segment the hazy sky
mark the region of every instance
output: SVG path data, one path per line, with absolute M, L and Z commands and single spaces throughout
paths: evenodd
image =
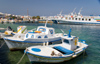
M 60 13 L 60 11 L 63 11 L 62 14 L 68 14 L 73 11 L 74 8 L 76 8 L 76 11 L 74 11 L 78 13 L 81 7 L 82 8 L 83 8 L 81 13 L 84 15 L 92 15 L 90 14 L 96 15 L 100 15 L 100 0 L 0 0 L 0 12 L 13 14 L 20 15 L 27 15 L 27 10 L 28 8 L 29 15 L 34 16 L 40 15 L 41 16 L 45 15 L 46 16 L 56 15 Z

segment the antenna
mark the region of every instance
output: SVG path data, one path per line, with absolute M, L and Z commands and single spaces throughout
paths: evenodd
M 46 27 L 48 20 L 47 18 L 45 25 L 45 27 Z
M 71 28 L 69 31 L 68 37 L 71 37 Z

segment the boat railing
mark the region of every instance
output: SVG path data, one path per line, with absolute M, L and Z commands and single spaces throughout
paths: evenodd
M 28 32 L 32 32 L 37 29 L 35 28 L 27 31 Z
M 85 43 L 86 40 L 79 39 L 79 42 L 84 43 Z

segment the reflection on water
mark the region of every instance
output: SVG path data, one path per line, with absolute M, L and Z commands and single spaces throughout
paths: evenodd
M 61 29 L 66 33 L 68 34 L 68 31 L 71 27 L 72 31 L 71 34 L 76 36 L 80 38 L 81 39 L 86 40 L 86 42 L 89 46 L 87 50 L 86 51 L 85 55 L 83 54 L 82 54 L 76 58 L 72 59 L 72 60 L 61 63 L 59 64 L 100 64 L 100 45 L 99 47 L 100 43 L 100 26 L 96 26 L 80 25 L 72 25 L 54 24 L 50 25 L 52 24 L 47 24 L 47 27 L 51 27 L 55 28 L 56 33 L 57 32 L 61 32 L 60 28 Z M 9 51 L 8 46 L 7 48 L 6 44 L 1 48 L 0 49 L 0 63 L 5 64 L 16 64 L 22 56 L 24 52 L 22 51 Z M 38 23 L 40 24 L 34 23 L 36 24 L 32 23 L 21 23 L 19 24 L 0 24 L 0 27 L 5 28 L 8 26 L 10 26 L 16 31 L 17 31 L 17 27 L 21 25 L 26 25 L 28 30 L 33 29 L 38 27 L 36 26 L 44 26 L 45 24 Z M 30 62 L 27 56 L 28 55 L 26 55 L 23 60 L 22 60 L 20 64 L 30 64 Z M 0 40 L 0 45 L 5 41 L 1 40 Z M 41 64 L 43 64 L 42 62 Z

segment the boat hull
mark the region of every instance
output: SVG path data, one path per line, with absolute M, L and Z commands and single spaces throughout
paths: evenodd
M 66 57 L 58 58 L 52 58 L 52 56 L 48 58 L 46 57 L 44 57 L 33 55 L 29 53 L 27 55 L 31 63 L 37 62 L 41 63 L 39 62 L 50 63 L 58 63 L 70 60 L 82 54 L 84 51 L 80 51 L 76 53 L 75 52 L 75 57 L 74 55 Z
M 54 38 L 50 39 L 39 39 L 41 40 L 37 39 L 33 39 L 31 42 L 30 39 L 26 41 L 22 41 L 12 40 L 4 38 L 4 42 L 5 41 L 7 45 L 10 50 L 15 50 L 19 49 L 17 50 L 21 49 L 25 49 L 27 47 L 38 45 L 43 45 L 43 43 L 49 41 L 47 42 L 51 42 L 51 44 L 54 43 L 60 43 L 61 42 L 61 38 L 60 37 L 53 39 Z
M 56 57 L 54 57 L 50 56 L 52 57 L 48 56 L 50 57 L 45 56 L 37 55 L 30 53 L 26 52 L 27 55 L 31 63 L 38 62 L 52 63 L 58 63 L 70 60 L 74 58 L 75 58 L 83 53 L 85 53 L 85 48 L 86 50 L 88 46 L 85 47 L 76 52 L 74 52 L 74 54 L 68 56 L 68 55 Z
M 58 63 L 70 60 L 71 58 L 72 60 L 72 56 L 64 57 L 55 58 L 51 56 L 52 57 L 46 57 L 36 56 L 31 54 L 27 54 L 28 57 L 31 63 L 38 62 L 51 63 Z

